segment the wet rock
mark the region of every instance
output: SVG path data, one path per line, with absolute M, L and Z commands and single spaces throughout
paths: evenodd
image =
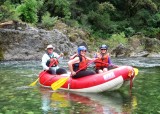
M 111 51 L 112 56 L 119 57 L 129 57 L 131 52 L 131 48 L 130 50 L 129 48 L 124 46 L 123 44 L 119 44 L 116 48 Z
M 150 54 L 149 53 L 148 51 L 144 51 L 140 52 L 133 52 L 131 53 L 131 57 L 146 57 Z
M 158 53 L 151 53 L 146 57 L 155 57 L 160 58 L 160 52 Z

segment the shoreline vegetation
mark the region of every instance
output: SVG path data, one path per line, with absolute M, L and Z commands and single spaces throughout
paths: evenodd
M 38 37 L 38 42 L 34 41 L 33 47 L 35 48 L 34 45 L 40 42 L 45 42 L 42 44 L 38 44 L 38 53 L 43 50 L 46 44 L 53 43 L 60 46 L 56 47 L 58 48 L 57 52 L 60 52 L 60 48 L 64 52 L 66 56 L 69 56 L 75 52 L 77 46 L 82 44 L 87 46 L 90 54 L 94 53 L 98 51 L 98 47 L 102 44 L 107 44 L 109 47 L 109 51 L 112 57 L 134 57 L 138 56 L 147 57 L 160 57 L 160 5 L 159 1 L 155 0 L 129 1 L 120 1 L 116 0 L 114 3 L 112 0 L 105 1 L 93 0 L 95 1 L 63 0 L 56 0 L 54 1 L 50 0 L 46 2 L 45 0 L 2 0 L 0 3 L 0 45 L 0 60 L 21 59 L 21 58 L 28 59 L 40 59 L 35 57 L 29 56 L 34 53 L 30 51 L 29 45 L 24 47 L 25 44 L 19 44 L 21 49 L 25 51 L 18 56 L 14 56 L 14 52 L 11 55 L 11 48 L 15 48 L 18 43 L 22 43 L 22 37 L 24 38 L 23 42 L 28 43 L 30 42 L 25 40 L 32 40 L 31 36 L 35 38 L 34 40 Z M 48 39 L 43 39 L 48 36 L 48 32 L 55 30 L 55 37 L 51 37 Z M 60 34 L 63 41 L 56 43 L 54 39 Z M 37 34 L 37 36 L 29 35 L 28 36 L 27 32 L 33 34 Z M 15 37 L 12 32 L 16 33 Z M 67 39 L 67 43 L 63 42 Z M 3 34 L 7 34 L 8 37 L 7 37 Z M 10 41 L 11 38 L 15 41 Z M 63 39 L 64 34 L 66 38 Z M 4 32 L 7 29 L 11 29 L 9 30 Z M 12 34 L 12 36 L 8 35 L 8 34 Z M 24 35 L 23 31 L 26 32 Z M 52 35 L 54 33 L 49 33 Z M 13 56 L 12 58 L 8 56 Z M 63 44 L 64 46 L 60 45 Z

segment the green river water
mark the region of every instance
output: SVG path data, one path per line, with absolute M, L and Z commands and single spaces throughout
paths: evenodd
M 37 85 L 33 87 L 29 87 L 28 85 L 37 79 L 38 75 L 41 70 L 40 61 L 1 61 L 0 64 L 0 114 L 90 114 L 88 113 L 97 114 L 160 114 L 160 86 L 159 88 L 160 82 L 160 58 L 120 58 L 116 59 L 112 59 L 112 62 L 118 65 L 128 65 L 133 66 L 139 69 L 139 73 L 135 80 L 134 79 L 133 85 L 132 92 L 129 91 L 129 87 L 123 87 L 118 90 L 109 92 L 97 93 L 73 93 L 65 91 L 60 90 L 55 92 L 48 88 L 42 88 L 37 82 Z M 61 66 L 66 67 L 66 61 L 62 62 Z

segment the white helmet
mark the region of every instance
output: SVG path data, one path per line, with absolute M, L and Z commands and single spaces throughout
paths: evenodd
M 47 46 L 46 50 L 50 48 L 54 49 L 54 48 L 51 44 Z

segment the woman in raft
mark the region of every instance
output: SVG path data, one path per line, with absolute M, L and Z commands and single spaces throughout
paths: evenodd
M 69 60 L 68 64 L 70 72 L 71 72 L 72 78 L 78 78 L 91 75 L 96 74 L 96 72 L 91 70 L 87 70 L 87 67 L 90 60 L 91 62 L 95 60 L 97 58 L 90 59 L 92 58 L 87 57 L 86 54 L 87 48 L 84 46 L 80 46 L 78 47 L 78 51 L 77 55 L 76 55 Z
M 95 58 L 97 58 L 94 63 L 95 63 L 95 71 L 98 73 L 102 73 L 114 68 L 117 68 L 118 66 L 112 64 L 111 59 L 108 52 L 108 46 L 104 44 L 102 45 L 101 45 L 99 49 L 100 49 L 100 52 L 98 53 L 96 53 Z

